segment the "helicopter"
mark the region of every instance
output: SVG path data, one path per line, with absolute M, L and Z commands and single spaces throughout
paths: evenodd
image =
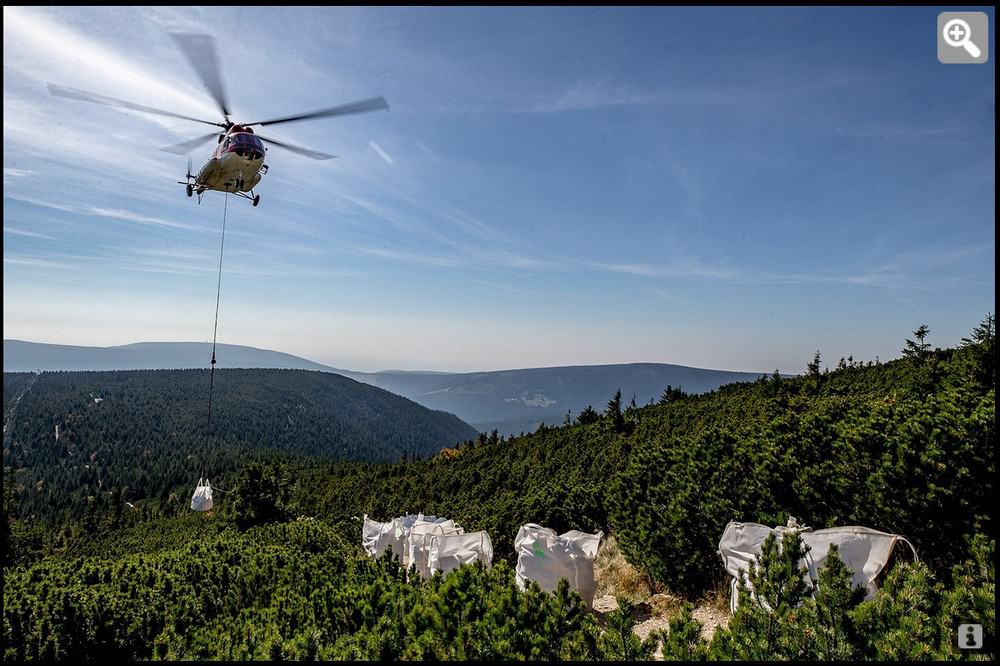
M 260 203 L 260 195 L 252 191 L 269 168 L 264 162 L 267 152 L 266 143 L 317 160 L 332 159 L 336 156 L 300 147 L 255 133 L 251 126 L 266 126 L 387 109 L 387 101 L 380 96 L 314 111 L 247 123 L 233 123 L 219 68 L 214 40 L 209 34 L 169 33 L 183 53 L 209 92 L 222 115 L 223 122 L 200 119 L 74 88 L 47 83 L 52 95 L 120 108 L 193 121 L 223 128 L 188 141 L 160 149 L 169 152 L 183 155 L 214 138 L 218 144 L 211 157 L 196 175 L 191 173 L 192 163 L 190 156 L 185 181 L 176 181 L 184 186 L 188 198 L 197 193 L 199 205 L 206 190 L 214 190 L 234 194 L 251 201 L 254 208 Z

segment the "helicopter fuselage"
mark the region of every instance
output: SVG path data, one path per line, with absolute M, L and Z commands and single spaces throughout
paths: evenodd
M 249 192 L 260 180 L 263 172 L 267 172 L 264 166 L 265 149 L 262 141 L 248 128 L 233 126 L 221 139 L 211 158 L 205 164 L 195 177 L 194 187 L 199 194 L 209 189 L 225 192 Z

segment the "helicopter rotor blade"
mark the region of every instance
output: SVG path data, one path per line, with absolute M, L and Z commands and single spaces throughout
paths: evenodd
M 270 143 L 274 145 L 299 154 L 317 160 L 326 160 L 335 158 L 337 156 L 310 150 L 262 136 L 258 134 L 257 137 L 263 141 Z
M 59 85 L 47 83 L 49 90 L 52 95 L 126 109 L 183 119 L 221 127 L 226 127 L 221 123 L 191 117 L 176 113 L 142 105 L 111 97 Z
M 169 33 L 181 50 L 210 93 L 228 123 L 231 112 L 227 100 L 220 71 L 214 40 L 210 35 L 189 33 Z
M 314 118 L 338 116 L 372 111 L 384 109 L 388 110 L 388 105 L 383 96 L 377 97 L 296 115 L 245 124 L 249 125 L 260 125 L 264 126 L 283 123 L 297 122 Z
M 183 155 L 188 153 L 195 148 L 208 141 L 218 136 L 219 132 L 214 132 L 185 142 L 178 144 L 161 148 L 160 150 L 171 153 Z

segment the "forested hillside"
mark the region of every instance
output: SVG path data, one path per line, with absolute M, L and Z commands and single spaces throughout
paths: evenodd
M 4 402 L 12 401 L 31 378 L 36 380 L 17 405 L 16 416 L 5 438 L 4 464 L 16 471 L 18 506 L 23 515 L 81 514 L 87 506 L 86 497 L 128 487 L 128 498 L 134 502 L 151 498 L 166 499 L 172 490 L 193 484 L 201 475 L 223 476 L 236 470 L 245 457 L 268 452 L 358 460 L 398 460 L 401 456 L 427 455 L 475 436 L 475 430 L 452 415 L 428 410 L 406 399 L 332 373 L 306 371 L 249 369 L 216 372 L 211 428 L 208 424 L 209 371 L 46 372 L 39 375 L 5 375 Z
M 923 333 L 905 343 L 902 358 L 881 365 L 844 359 L 828 372 L 817 355 L 800 378 L 770 377 L 696 396 L 668 387 L 657 405 L 628 407 L 617 394 L 602 411 L 582 412 L 576 422 L 511 439 L 489 435 L 430 458 L 398 463 L 332 463 L 290 455 L 246 463 L 231 477 L 233 494 L 217 495 L 216 513 L 161 518 L 124 504 L 120 487 L 91 503 L 84 518 L 45 525 L 18 517 L 6 493 L 4 621 L 5 659 L 259 658 L 648 659 L 657 644 L 668 659 L 915 659 L 968 657 L 954 643 L 958 623 L 979 623 L 990 641 L 995 631 L 995 368 L 993 320 L 991 316 L 957 349 L 932 350 Z M 576 593 L 519 592 L 513 583 L 511 542 L 520 524 L 534 521 L 557 529 L 603 530 L 615 536 L 629 560 L 659 588 L 693 601 L 719 587 L 726 577 L 715 548 L 729 520 L 784 524 L 790 514 L 815 528 L 856 524 L 907 536 L 922 562 L 897 557 L 875 600 L 863 601 L 834 551 L 813 597 L 794 566 L 803 546 L 794 535 L 765 545 L 762 566 L 748 573 L 761 602 L 746 602 L 708 644 L 686 606 L 671 618 L 668 632 L 638 640 L 628 601 L 603 618 L 588 613 Z M 361 513 L 382 519 L 412 511 L 435 512 L 491 534 L 496 554 L 493 570 L 471 567 L 426 581 L 406 576 L 392 559 L 368 560 L 359 547 Z M 978 655 L 993 655 L 991 641 Z
M 960 349 L 935 351 L 925 342 L 909 342 L 904 358 L 881 365 L 842 360 L 834 371 L 823 371 L 819 357 L 808 364 L 806 375 L 796 378 L 772 377 L 695 396 L 665 390 L 661 404 L 631 409 L 614 397 L 603 414 L 581 414 L 576 423 L 512 439 L 483 437 L 451 456 L 405 464 L 341 466 L 303 478 L 302 502 L 311 514 L 339 517 L 365 512 L 380 517 L 420 510 L 453 517 L 472 529 L 488 529 L 499 553 L 508 553 L 519 524 L 535 521 L 557 529 L 603 530 L 616 534 L 629 559 L 672 590 L 698 595 L 723 578 L 716 550 L 724 526 L 732 520 L 784 525 L 789 514 L 816 528 L 857 524 L 907 536 L 934 571 L 944 571 L 966 555 L 973 534 L 992 534 L 995 460 L 995 378 L 991 319 Z

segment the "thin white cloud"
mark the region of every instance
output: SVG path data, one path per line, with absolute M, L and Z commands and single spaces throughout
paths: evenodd
M 391 166 L 394 164 L 394 160 L 373 140 L 369 140 L 369 144 L 375 151 L 387 164 Z
M 139 98 L 134 101 L 151 105 L 168 102 L 206 114 L 211 107 L 205 98 L 185 93 L 179 82 L 168 82 L 137 64 L 136 59 L 118 53 L 50 19 L 35 9 L 4 6 L 4 22 L 5 42 L 10 38 L 18 39 L 19 52 L 15 62 L 5 64 L 5 70 L 9 66 L 40 80 L 61 71 L 67 79 L 53 83 L 68 84 L 79 79 L 83 73 L 91 84 L 120 97 L 126 91 L 135 93 Z M 5 61 L 8 54 L 5 48 Z
M 5 253 L 3 259 L 5 264 L 10 264 L 20 266 L 24 266 L 40 268 L 51 268 L 79 270 L 79 267 L 68 262 L 56 261 L 49 259 L 41 259 L 36 257 L 12 255 Z
M 367 247 L 355 247 L 351 249 L 354 253 L 417 264 L 453 268 L 469 266 L 469 261 L 459 257 L 451 257 L 413 252 L 407 252 L 385 248 Z
M 644 263 L 638 264 L 623 264 L 599 262 L 592 262 L 588 265 L 602 270 L 619 273 L 623 273 L 653 278 L 663 277 L 666 273 L 663 268 Z
M 149 216 L 142 215 L 134 212 L 122 209 L 113 209 L 97 207 L 92 207 L 85 211 L 86 214 L 108 218 L 135 222 L 140 224 L 155 225 L 188 231 L 194 231 L 202 233 L 219 233 L 214 229 L 208 229 L 205 227 L 186 224 Z
M 837 126 L 836 130 L 839 135 L 862 138 L 892 138 L 903 137 L 922 138 L 938 136 L 951 136 L 963 132 L 963 128 L 955 127 L 918 127 L 900 124 L 894 125 L 874 123 L 867 123 L 854 127 Z
M 118 209 L 89 206 L 83 206 L 47 201 L 28 196 L 16 196 L 6 195 L 4 198 L 71 213 L 134 222 L 141 224 L 159 226 L 186 231 L 192 231 L 201 233 L 216 234 L 217 230 L 201 226 L 187 224 L 156 217 L 147 216 L 124 209 Z
M 56 240 L 54 237 L 25 229 L 4 225 L 3 230 L 5 234 L 7 233 L 20 236 L 44 239 L 47 240 Z
M 66 204 L 41 200 L 33 197 L 20 195 L 16 196 L 4 193 L 4 198 L 49 208 L 65 212 L 76 213 L 82 212 L 79 207 Z
M 148 149 L 150 133 L 141 121 L 132 129 L 132 133 L 120 139 L 113 139 L 107 131 L 107 125 L 117 120 L 102 114 L 77 115 L 68 123 L 53 114 L 64 108 L 42 104 L 36 101 L 4 94 L 4 128 L 5 152 L 12 146 L 23 145 L 32 156 L 44 155 L 59 161 L 85 165 L 101 174 L 105 182 L 116 180 L 133 182 L 152 180 L 149 175 L 165 173 L 176 160 L 165 153 Z M 119 120 L 119 127 L 126 126 Z
M 493 282 L 476 278 L 470 278 L 470 281 L 488 286 L 497 288 L 507 292 L 525 294 L 543 294 L 543 292 L 515 287 L 511 285 Z
M 700 89 L 679 89 L 650 92 L 630 90 L 619 86 L 614 86 L 604 81 L 581 81 L 562 92 L 558 97 L 540 100 L 525 110 L 530 113 L 553 113 L 584 110 L 612 106 L 661 104 L 682 105 L 711 105 L 738 106 L 757 105 L 761 103 L 762 97 L 759 93 L 735 91 L 732 87 L 721 89 L 704 88 Z
M 440 162 L 440 158 L 427 146 L 421 141 L 417 141 L 416 146 L 435 163 Z
M 892 289 L 924 289 L 941 287 L 944 283 L 931 284 L 917 279 L 914 275 L 907 272 L 884 268 L 875 271 L 837 274 L 833 273 L 781 273 L 762 271 L 750 268 L 738 268 L 707 265 L 696 259 L 686 259 L 667 264 L 587 262 L 586 266 L 612 272 L 635 275 L 651 279 L 681 278 L 723 283 L 771 285 L 834 284 Z
M 732 268 L 708 265 L 696 259 L 688 258 L 660 265 L 645 263 L 629 263 L 585 262 L 588 266 L 606 271 L 636 275 L 651 278 L 673 277 L 686 278 L 707 278 L 721 280 L 735 280 L 740 279 L 740 272 Z
M 680 298 L 670 291 L 659 287 L 650 287 L 648 290 L 662 300 L 674 303 L 683 303 L 688 302 L 684 299 Z

